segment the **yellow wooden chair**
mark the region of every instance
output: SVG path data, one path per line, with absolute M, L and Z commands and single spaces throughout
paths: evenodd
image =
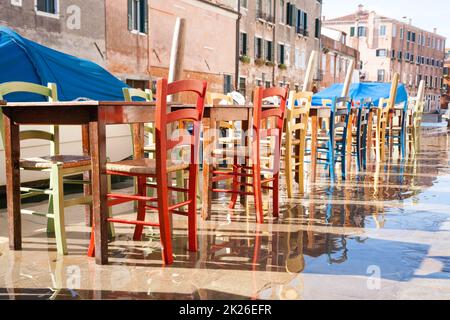
M 306 138 L 308 127 L 309 114 L 312 102 L 313 92 L 299 92 L 291 91 L 289 97 L 286 122 L 285 153 L 285 172 L 288 198 L 292 198 L 293 192 L 293 185 L 294 181 L 292 172 L 294 168 L 299 176 L 299 191 L 302 195 L 304 192 L 304 161 L 306 145 Z M 296 145 L 299 147 L 300 152 L 299 156 L 295 155 L 293 149 Z M 300 136 L 297 140 L 296 136 Z M 298 105 L 296 106 L 296 101 Z
M 149 88 L 144 91 L 139 89 L 129 88 L 123 88 L 124 100 L 129 102 L 133 101 L 137 98 L 141 99 L 144 101 L 149 102 L 153 101 L 153 93 Z M 149 123 L 144 125 L 144 130 L 145 134 L 148 134 L 148 143 L 144 147 L 144 152 L 150 156 L 154 156 L 156 143 L 155 138 L 155 129 L 153 123 Z M 132 138 L 133 146 L 135 140 L 133 136 L 133 131 L 130 127 L 133 140 Z
M 64 210 L 67 207 L 78 205 L 91 205 L 92 201 L 92 197 L 88 195 L 80 197 L 68 199 L 64 199 L 64 184 L 86 184 L 90 181 L 71 180 L 62 178 L 80 174 L 91 170 L 91 160 L 89 155 L 60 155 L 59 126 L 51 126 L 49 131 L 34 130 L 20 131 L 20 140 L 45 140 L 50 142 L 50 155 L 41 157 L 37 156 L 20 160 L 20 166 L 22 170 L 46 172 L 50 173 L 50 189 L 40 189 L 28 187 L 21 187 L 21 199 L 42 195 L 49 195 L 48 212 L 39 212 L 31 210 L 22 209 L 20 213 L 44 217 L 48 218 L 47 229 L 48 233 L 55 232 L 57 248 L 58 253 L 63 254 L 67 254 L 67 248 L 65 228 Z M 0 85 L 0 100 L 8 100 L 8 95 L 15 93 L 30 93 L 46 97 L 50 103 L 58 100 L 57 89 L 56 85 L 51 83 L 47 87 L 31 83 L 21 82 L 7 82 Z M 4 136 L 3 119 L 1 119 L 0 124 L 3 142 L 4 142 Z M 3 114 L 0 112 L 0 117 L 3 118 Z
M 419 151 L 420 143 L 420 130 L 425 102 L 424 100 L 425 96 L 425 82 L 426 81 L 422 80 L 419 85 L 418 93 L 416 97 L 410 97 L 408 101 L 408 116 L 406 134 L 406 142 L 410 149 L 412 154 L 415 155 Z
M 386 159 L 386 135 L 390 125 L 390 114 L 391 108 L 394 108 L 396 99 L 399 81 L 399 74 L 395 73 L 393 77 L 391 88 L 390 95 L 388 99 L 380 99 L 378 107 L 375 114 L 375 121 L 374 126 L 372 131 L 375 135 L 375 139 L 372 140 L 376 142 L 374 147 L 376 154 L 376 159 L 377 163 L 384 162 Z

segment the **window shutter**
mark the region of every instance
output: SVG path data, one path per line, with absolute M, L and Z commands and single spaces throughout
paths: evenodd
M 306 35 L 306 31 L 308 30 L 308 16 L 306 12 L 303 12 L 303 28 L 305 32 Z
M 132 11 L 132 4 L 133 6 L 132 0 L 128 0 L 128 30 L 133 30 Z
M 355 36 L 355 27 L 351 27 L 350 30 L 350 36 L 353 37 Z
M 140 1 L 141 9 L 141 14 L 142 12 L 141 19 L 141 31 L 144 33 L 148 33 L 148 1 L 146 0 L 142 0 Z

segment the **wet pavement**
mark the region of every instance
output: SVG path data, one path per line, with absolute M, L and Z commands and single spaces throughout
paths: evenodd
M 246 207 L 239 206 L 234 210 L 228 210 L 227 197 L 216 199 L 213 208 L 212 220 L 205 222 L 199 218 L 199 253 L 187 252 L 186 222 L 183 217 L 173 219 L 175 263 L 167 267 L 162 266 L 158 230 L 146 229 L 145 241 L 132 242 L 132 226 L 116 225 L 116 236 L 109 246 L 110 266 L 97 266 L 94 260 L 86 256 L 90 229 L 84 226 L 84 208 L 73 207 L 66 210 L 66 219 L 69 256 L 56 255 L 55 239 L 46 235 L 46 222 L 43 218 L 23 216 L 24 250 L 15 253 L 8 249 L 6 211 L 0 211 L 0 299 L 450 299 L 450 141 L 448 135 L 427 135 L 422 137 L 421 153 L 401 162 L 395 153 L 389 162 L 378 166 L 371 162 L 365 172 L 358 172 L 353 166 L 348 181 L 338 181 L 332 186 L 329 178 L 322 172 L 315 183 L 307 183 L 306 195 L 287 200 L 284 186 L 282 192 L 281 217 L 277 220 L 268 216 L 266 225 L 257 225 L 251 200 Z M 132 213 L 132 204 L 114 207 L 114 216 L 127 217 Z M 30 206 L 45 208 L 46 202 Z

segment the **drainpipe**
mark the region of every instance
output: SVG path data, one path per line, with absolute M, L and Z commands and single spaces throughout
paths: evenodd
M 236 39 L 235 68 L 235 91 L 238 91 L 239 87 L 239 74 L 240 54 L 239 50 L 240 44 L 240 31 L 241 11 L 241 0 L 238 0 L 237 3 L 238 8 L 237 9 L 238 17 L 236 23 Z

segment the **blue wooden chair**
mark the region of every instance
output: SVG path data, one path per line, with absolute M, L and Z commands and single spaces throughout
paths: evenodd
M 330 108 L 330 116 L 328 126 L 324 134 L 319 135 L 318 140 L 317 156 L 318 164 L 325 164 L 326 168 L 328 168 L 330 177 L 334 182 L 335 178 L 335 164 L 340 161 L 341 165 L 341 175 L 342 179 L 346 180 L 346 158 L 348 127 L 350 117 L 351 105 L 351 100 L 345 97 L 338 98 L 337 97 L 332 100 L 323 100 L 323 107 L 326 107 Z
M 367 148 L 368 126 L 369 114 L 371 109 L 373 105 L 371 99 L 362 99 L 357 105 L 356 126 L 352 133 L 352 147 L 353 149 L 352 156 L 356 156 L 358 171 L 365 170 L 367 163 Z

